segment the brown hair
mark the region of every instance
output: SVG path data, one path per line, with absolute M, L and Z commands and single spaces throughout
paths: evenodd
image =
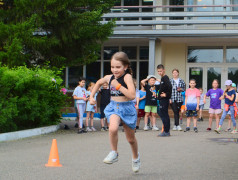
M 89 88 L 96 83 L 92 82 L 90 82 L 87 89 L 89 92 Z
M 189 82 L 194 81 L 196 84 L 196 80 L 194 79 L 190 79 Z
M 214 79 L 213 82 L 216 81 L 219 85 L 219 80 L 218 79 Z
M 132 69 L 131 68 L 129 59 L 126 53 L 125 53 L 121 51 L 120 52 L 116 52 L 112 57 L 111 60 L 114 59 L 121 62 L 123 65 L 124 66 L 128 66 L 127 71 L 126 69 L 126 73 L 128 73 L 132 75 L 133 73 Z
M 176 71 L 179 73 L 179 70 L 175 68 L 175 69 L 172 70 L 172 74 L 175 70 Z

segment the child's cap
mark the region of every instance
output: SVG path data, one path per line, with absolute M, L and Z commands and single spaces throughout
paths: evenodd
M 226 80 L 225 83 L 225 85 L 229 85 L 228 86 L 232 85 L 232 81 L 230 80 Z
M 156 77 L 153 75 L 148 75 L 147 77 L 148 81 L 149 79 L 154 78 L 156 81 Z
M 236 87 L 236 84 L 234 83 L 232 83 L 232 87 Z

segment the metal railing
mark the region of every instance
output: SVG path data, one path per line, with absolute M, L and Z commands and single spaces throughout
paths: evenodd
M 126 34 L 126 32 L 136 35 L 140 32 L 140 34 L 167 34 L 171 35 L 174 33 L 170 30 L 178 30 L 183 31 L 186 33 L 191 29 L 194 35 L 202 33 L 209 34 L 214 32 L 211 31 L 218 31 L 215 33 L 222 34 L 233 35 L 238 35 L 238 11 L 232 11 L 232 8 L 238 8 L 238 5 L 210 5 L 206 6 L 204 5 L 200 6 L 196 5 L 172 6 L 117 6 L 113 8 L 119 10 L 120 8 L 121 12 L 114 12 L 103 15 L 103 21 L 100 23 L 107 23 L 107 20 L 112 19 L 116 19 L 116 27 L 113 35 L 119 35 Z M 125 9 L 135 9 L 135 8 L 139 9 L 144 8 L 151 8 L 152 12 L 124 12 Z M 204 8 L 213 7 L 213 8 L 222 7 L 224 11 L 198 11 L 197 8 L 202 8 L 200 7 Z M 168 11 L 172 8 L 176 8 L 182 8 L 185 10 L 182 12 L 172 12 Z M 195 11 L 188 11 L 188 8 L 191 8 Z

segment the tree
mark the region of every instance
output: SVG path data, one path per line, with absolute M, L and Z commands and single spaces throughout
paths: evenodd
M 27 0 L 1 0 L 2 4 L 0 4 L 0 62 L 11 67 L 22 65 L 26 65 L 30 67 L 37 65 L 48 65 L 58 67 L 85 64 L 97 60 L 99 55 L 101 44 L 113 33 L 114 22 L 110 21 L 106 24 L 101 24 L 102 15 L 109 12 L 115 1 L 111 0 Z

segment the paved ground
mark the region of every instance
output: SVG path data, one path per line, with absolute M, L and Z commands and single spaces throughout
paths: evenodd
M 136 134 L 139 144 L 139 149 L 141 156 L 142 166 L 139 174 L 134 174 L 131 169 L 131 154 L 130 149 L 123 132 L 119 131 L 119 161 L 112 165 L 105 165 L 102 161 L 109 151 L 108 132 L 97 132 L 78 135 L 73 127 L 75 122 L 65 122 L 70 125 L 71 130 L 60 130 L 56 133 L 13 141 L 0 143 L 0 180 L 28 180 L 42 179 L 46 180 L 51 179 L 66 180 L 87 179 L 91 180 L 98 179 L 119 179 L 123 180 L 128 179 L 135 179 L 188 180 L 192 179 L 197 180 L 210 180 L 214 179 L 219 180 L 238 180 L 238 142 L 222 142 L 211 140 L 213 138 L 238 138 L 238 134 L 234 135 L 224 132 L 218 135 L 213 132 L 206 132 L 207 124 L 207 120 L 198 124 L 199 133 L 189 132 L 171 132 L 172 136 L 168 138 L 161 138 L 157 137 L 158 132 L 151 131 L 147 132 L 140 130 Z M 60 161 L 63 167 L 59 168 L 47 168 L 44 166 L 48 161 L 49 154 L 53 137 L 57 139 Z M 96 126 L 99 127 L 99 122 L 96 122 Z M 161 127 L 161 122 L 159 119 L 159 127 Z M 224 128 L 228 125 L 225 122 Z

